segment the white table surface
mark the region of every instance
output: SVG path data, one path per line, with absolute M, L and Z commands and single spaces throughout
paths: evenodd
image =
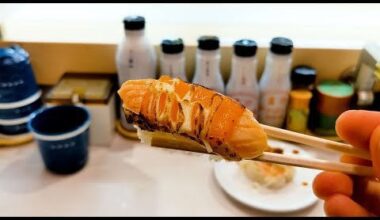
M 21 146 L 0 148 L 0 216 L 6 216 L 275 216 L 275 214 L 260 211 L 244 206 L 230 198 L 219 186 L 215 179 L 213 171 L 213 163 L 208 156 L 196 153 L 152 147 L 115 135 L 111 146 L 90 146 L 89 160 L 86 166 L 79 172 L 69 175 L 55 175 L 45 169 L 35 142 Z M 323 203 L 319 201 L 313 206 L 295 213 L 280 214 L 280 216 L 324 216 Z M 312 153 L 322 159 L 336 159 L 335 154 L 323 153 L 308 149 Z

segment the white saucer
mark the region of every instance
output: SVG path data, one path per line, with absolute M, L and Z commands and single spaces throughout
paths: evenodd
M 225 192 L 238 201 L 250 207 L 266 211 L 280 213 L 287 212 L 291 212 L 303 209 L 312 205 L 318 201 L 317 197 L 313 194 L 312 185 L 313 179 L 320 171 L 318 170 L 295 167 L 295 174 L 293 180 L 285 186 L 277 190 L 273 190 L 262 187 L 257 188 L 249 178 L 245 175 L 243 171 L 236 162 L 229 162 L 222 160 L 214 163 L 214 173 L 219 184 Z M 269 146 L 276 147 L 283 149 L 284 154 L 295 154 L 291 151 L 296 150 L 299 152 L 297 156 L 309 157 L 311 156 L 300 147 L 289 143 L 275 140 L 269 140 Z

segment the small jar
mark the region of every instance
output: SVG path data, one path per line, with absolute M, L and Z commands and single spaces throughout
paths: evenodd
M 289 107 L 287 116 L 286 127 L 289 130 L 297 132 L 304 133 L 307 131 L 307 127 L 309 114 L 309 104 L 312 96 L 311 92 L 305 89 L 299 89 L 297 90 L 293 90 L 290 92 L 290 96 Z
M 306 129 L 303 120 L 298 120 L 294 119 L 294 113 L 288 112 L 287 119 L 287 128 L 290 130 L 297 131 L 303 133 L 313 125 L 315 124 L 315 111 L 314 109 L 316 105 L 314 92 L 315 88 L 316 74 L 316 70 L 308 65 L 298 65 L 292 69 L 291 76 L 292 87 L 292 91 L 301 90 L 304 95 L 310 97 L 308 101 L 308 106 L 306 122 Z M 300 125 L 293 125 L 299 121 Z M 288 125 L 289 122 L 292 125 Z

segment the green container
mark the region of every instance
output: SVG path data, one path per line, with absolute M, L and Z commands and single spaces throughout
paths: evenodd
M 317 116 L 315 132 L 321 135 L 336 135 L 335 127 L 335 123 L 340 114 L 347 110 L 349 110 L 350 102 L 354 92 L 353 86 L 338 80 L 327 80 L 320 83 L 317 87 L 318 98 L 317 107 Z
M 338 117 L 339 116 L 331 116 L 325 115 L 321 113 L 318 113 L 318 126 L 315 130 L 316 133 L 322 135 L 328 136 L 332 136 L 337 135 L 335 129 L 335 124 Z

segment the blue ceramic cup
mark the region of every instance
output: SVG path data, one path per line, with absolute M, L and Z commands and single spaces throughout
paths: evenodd
M 34 136 L 38 143 L 39 149 L 44 163 L 47 169 L 56 173 L 66 174 L 76 172 L 85 166 L 88 158 L 89 128 L 91 121 L 90 112 L 84 107 L 72 105 L 59 105 L 61 106 L 46 107 L 33 113 L 28 123 L 28 127 Z
M 15 119 L 7 120 L 9 119 L 0 119 L 0 134 L 9 135 L 16 135 L 25 134 L 29 132 L 27 125 L 29 119 L 28 115 L 27 117 Z
M 41 91 L 38 91 L 38 92 L 34 94 L 26 99 L 17 102 L 7 103 L 0 103 L 0 119 L 17 119 L 29 116 L 30 114 L 39 109 L 43 106 L 43 103 L 41 99 Z
M 4 103 L 15 102 L 25 99 L 31 96 L 36 93 L 39 89 L 35 79 L 33 70 L 29 59 L 29 55 L 24 49 L 17 45 L 12 46 L 4 48 L 0 48 L 0 103 Z

